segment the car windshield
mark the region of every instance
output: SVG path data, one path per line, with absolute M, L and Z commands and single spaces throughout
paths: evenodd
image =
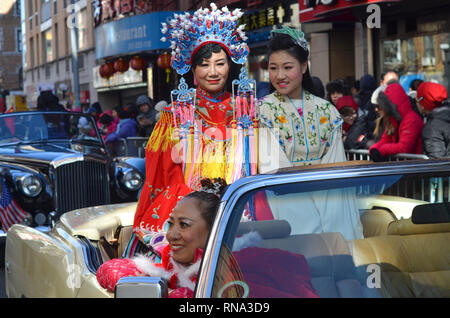
M 321 181 L 291 182 L 287 184 L 270 186 L 246 193 L 235 204 L 226 228 L 221 246 L 212 289 L 212 297 L 429 297 L 450 297 L 450 280 L 441 278 L 449 271 L 448 263 L 450 231 L 449 172 L 441 172 L 437 174 L 396 175 L 344 178 Z
M 54 142 L 71 140 L 80 141 L 88 141 L 98 143 L 102 142 L 95 127 L 95 122 L 92 116 L 79 113 L 55 113 L 49 112 L 45 113 L 37 112 L 28 112 L 24 113 L 13 113 L 0 116 L 0 146 L 46 142 L 50 140 Z

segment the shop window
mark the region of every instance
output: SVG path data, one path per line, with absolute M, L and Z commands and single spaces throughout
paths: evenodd
M 417 76 L 429 81 L 433 80 L 446 85 L 450 77 L 450 33 L 440 33 L 440 34 L 417 36 L 404 39 L 383 40 L 382 45 L 382 55 L 383 67 L 382 71 L 395 70 L 402 76 Z

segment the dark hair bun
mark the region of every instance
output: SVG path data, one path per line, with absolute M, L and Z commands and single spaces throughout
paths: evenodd
M 201 191 L 215 194 L 216 195 L 220 196 L 227 185 L 226 181 L 222 178 L 215 178 L 209 179 L 211 178 L 205 178 L 200 181 L 201 185 L 201 189 L 198 191 Z

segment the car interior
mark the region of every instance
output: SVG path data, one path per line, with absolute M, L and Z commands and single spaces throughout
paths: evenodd
M 256 231 L 262 239 L 257 243 L 257 248 L 272 249 L 279 249 L 304 256 L 309 267 L 312 285 L 320 297 L 342 298 L 353 297 L 411 298 L 418 297 L 450 297 L 450 229 L 450 205 L 446 194 L 442 201 L 430 203 L 431 196 L 404 196 L 405 189 L 403 184 L 400 192 L 393 193 L 391 186 L 382 188 L 377 194 L 361 195 L 365 199 L 359 201 L 359 213 L 363 231 L 363 238 L 346 239 L 340 232 L 295 233 L 290 222 L 284 219 L 243 222 L 241 218 L 233 228 L 234 232 L 225 237 L 222 246 L 220 260 L 218 264 L 212 297 L 222 296 L 219 292 L 228 281 L 223 277 L 230 276 L 232 280 L 242 279 L 240 264 L 233 258 L 233 243 L 235 239 Z M 100 263 L 122 255 L 132 235 L 132 228 L 117 219 L 114 231 L 108 230 L 98 232 L 98 241 L 91 240 L 98 252 Z M 448 177 L 444 177 L 446 183 L 444 190 L 448 192 Z M 107 226 L 111 229 L 112 223 Z

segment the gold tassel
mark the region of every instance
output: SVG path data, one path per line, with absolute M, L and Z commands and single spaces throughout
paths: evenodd
M 147 141 L 146 151 L 150 151 L 155 152 L 159 150 L 163 152 L 167 150 L 169 146 L 173 147 L 178 140 L 174 134 L 173 120 L 173 116 L 171 112 L 162 111 L 160 120 L 156 124 L 154 129 L 148 142 Z

